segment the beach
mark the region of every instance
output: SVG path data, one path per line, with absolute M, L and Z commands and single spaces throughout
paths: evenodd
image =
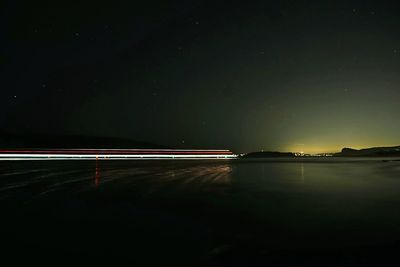
M 281 266 L 315 266 L 326 265 L 359 266 L 373 263 L 381 266 L 397 260 L 396 254 L 400 246 L 400 162 L 395 158 L 312 158 L 306 159 L 209 160 L 163 161 L 24 161 L 0 162 L 0 202 L 2 223 L 1 236 L 6 247 L 2 252 L 15 261 L 48 262 L 61 259 L 100 262 L 187 266 L 242 266 L 247 264 Z

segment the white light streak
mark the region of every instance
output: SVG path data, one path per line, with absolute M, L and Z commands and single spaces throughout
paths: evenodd
M 8 154 L 0 154 L 0 160 L 90 160 L 97 159 L 101 160 L 104 159 L 117 160 L 125 159 L 148 160 L 173 159 L 233 159 L 237 158 L 237 155 L 231 154 L 232 155 L 216 154 L 186 154 L 182 155 L 178 154 L 38 154 L 16 153 Z

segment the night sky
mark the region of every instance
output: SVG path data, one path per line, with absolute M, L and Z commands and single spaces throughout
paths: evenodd
M 113 1 L 7 1 L 0 6 L 1 52 L 0 129 L 15 133 L 67 134 L 120 137 L 178 147 L 195 148 L 226 148 L 238 152 L 269 150 L 317 152 L 333 152 L 347 146 L 356 148 L 400 144 L 400 1 L 244 1 L 235 4 L 230 1 L 147 1 Z

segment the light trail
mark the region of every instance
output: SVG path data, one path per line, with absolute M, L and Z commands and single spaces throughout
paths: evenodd
M 234 159 L 238 156 L 227 150 L 199 150 L 179 149 L 175 150 L 171 149 L 60 149 L 56 150 L 42 149 L 32 150 L 34 149 L 14 150 L 7 149 L 9 150 L 0 150 L 0 160 L 109 160 L 116 159 L 120 160 L 124 159 L 139 160 L 152 160 L 173 159 L 177 159 L 181 160 L 186 159 Z

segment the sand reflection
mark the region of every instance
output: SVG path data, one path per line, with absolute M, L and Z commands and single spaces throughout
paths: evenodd
M 100 164 L 96 164 L 94 172 L 94 187 L 106 186 L 110 183 L 122 183 L 129 187 L 146 187 L 151 191 L 156 191 L 168 187 L 170 189 L 184 187 L 202 188 L 207 187 L 211 188 L 223 185 L 227 185 L 231 183 L 232 167 L 229 163 L 217 164 L 190 164 L 190 163 L 170 165 L 151 165 L 143 166 L 143 165 L 119 168 L 118 167 L 102 166 L 101 161 Z M 172 188 L 168 186 L 173 186 Z

